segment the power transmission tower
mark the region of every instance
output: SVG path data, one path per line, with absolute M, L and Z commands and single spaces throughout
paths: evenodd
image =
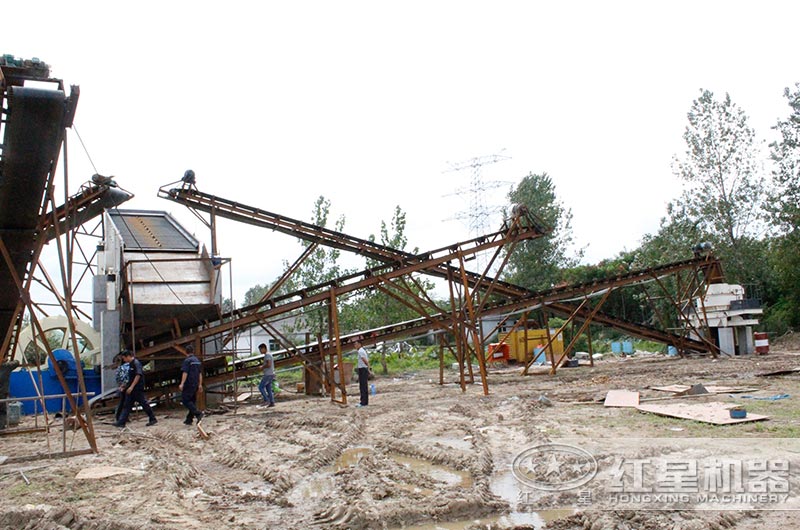
M 511 183 L 502 181 L 486 181 L 483 177 L 483 167 L 510 159 L 512 157 L 501 154 L 493 154 L 473 158 L 457 163 L 450 163 L 450 168 L 443 172 L 469 171 L 469 186 L 460 188 L 450 195 L 467 196 L 468 208 L 457 213 L 453 218 L 466 222 L 470 234 L 475 237 L 485 234 L 497 227 L 491 226 L 495 223 L 497 215 L 502 209 L 501 205 L 489 203 L 490 198 L 487 192 Z M 484 267 L 487 257 L 479 254 L 477 258 L 479 267 Z

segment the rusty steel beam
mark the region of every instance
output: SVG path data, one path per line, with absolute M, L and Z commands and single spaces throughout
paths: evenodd
M 349 251 L 369 257 L 373 259 L 390 263 L 395 261 L 413 257 L 410 253 L 292 219 L 257 208 L 201 192 L 193 186 L 184 183 L 182 187 L 170 189 L 166 186 L 159 189 L 159 196 L 183 204 L 191 209 L 207 212 L 237 221 L 272 229 L 311 241 Z M 472 289 L 485 289 L 485 294 L 479 302 L 477 313 L 482 314 L 492 292 L 507 298 L 527 299 L 534 295 L 531 290 L 493 278 L 467 271 Z M 638 325 L 605 314 L 601 311 L 596 314 L 593 320 L 625 331 L 633 335 L 668 343 L 674 343 L 674 337 L 670 334 L 645 326 Z M 705 272 L 710 283 L 721 281 L 722 273 L 718 261 L 707 267 Z M 447 274 L 445 267 L 437 267 L 435 271 L 427 270 L 423 272 L 446 278 Z M 567 303 L 561 302 L 557 311 L 563 314 L 567 307 Z M 694 349 L 701 348 L 697 341 L 687 339 Z M 548 231 L 540 222 L 537 226 L 543 234 Z M 511 252 L 507 252 L 506 261 Z
M 340 348 L 349 348 L 357 340 L 368 346 L 379 342 L 401 337 L 420 336 L 430 331 L 454 331 L 458 337 L 461 321 L 457 313 L 444 311 L 438 314 L 339 337 Z M 698 351 L 708 351 L 709 345 L 701 341 L 675 336 L 659 330 L 599 313 L 597 306 L 594 310 L 586 308 L 576 310 L 574 302 L 547 302 L 543 307 L 547 310 L 584 320 L 591 317 L 591 321 L 617 328 L 639 337 L 674 344 L 675 339 L 682 340 L 686 349 Z M 318 339 L 317 343 L 310 343 L 303 348 L 305 359 L 289 352 L 284 353 L 276 352 L 276 366 L 283 366 L 314 357 L 334 347 L 331 341 L 322 341 Z M 649 280 L 650 276 L 643 273 L 652 269 L 646 269 L 615 277 L 606 281 L 619 286 L 626 286 Z M 456 340 L 456 351 L 451 351 L 460 365 L 459 376 L 462 390 L 466 389 L 466 347 L 461 340 Z M 564 299 L 573 298 L 597 288 L 597 282 L 588 282 L 571 288 L 561 288 L 557 290 Z M 706 266 L 707 261 L 695 259 L 683 262 L 657 267 L 658 273 L 662 275 L 666 271 L 673 273 L 699 265 Z M 512 312 L 524 301 L 511 301 L 490 308 L 494 314 Z M 248 368 L 245 364 L 253 360 L 236 361 L 235 373 L 239 376 L 258 373 L 259 366 Z M 231 379 L 233 371 L 208 378 L 208 384 L 220 384 Z M 542 293 L 533 293 L 523 305 L 529 306 Z M 388 294 L 393 293 L 390 289 L 379 283 L 378 288 Z M 391 284 L 392 288 L 408 293 L 395 284 Z M 453 301 L 456 295 L 452 293 Z
M 331 290 L 337 297 L 346 294 L 377 285 L 383 282 L 446 264 L 462 255 L 471 255 L 516 241 L 540 236 L 539 230 L 521 225 L 519 216 L 512 221 L 505 231 L 500 231 L 401 260 L 396 263 L 381 265 L 329 281 L 243 308 L 240 312 L 230 313 L 226 316 L 234 320 L 213 325 L 180 338 L 173 339 L 151 347 L 138 350 L 137 355 L 141 358 L 146 358 L 185 343 L 197 337 L 204 338 L 229 331 L 233 327 L 242 327 L 304 307 L 329 300 Z M 253 314 L 252 309 L 264 308 Z
M 396 263 L 417 258 L 425 255 L 418 255 L 298 220 L 199 191 L 195 185 L 184 182 L 180 188 L 170 188 L 171 184 L 163 186 L 159 189 L 158 196 L 186 206 L 202 219 L 197 212 L 202 212 L 240 222 L 273 230 L 308 241 L 350 252 L 384 263 Z M 488 278 L 467 270 L 467 275 L 473 288 L 485 281 L 491 284 L 489 288 L 499 295 L 510 297 L 516 297 L 526 294 L 526 290 L 495 278 Z M 517 218 L 522 218 L 529 229 L 538 233 L 528 238 L 542 237 L 552 230 L 524 208 L 516 211 Z M 436 266 L 426 270 L 426 273 L 442 278 L 447 278 L 446 267 Z
M 705 273 L 706 282 L 720 281 L 722 274 L 717 260 L 696 259 L 634 272 L 605 279 L 537 293 L 490 277 L 466 271 L 461 267 L 461 279 L 465 286 L 468 308 L 473 321 L 482 316 L 529 308 L 533 305 L 550 308 L 555 312 L 566 313 L 585 320 L 584 329 L 592 321 L 625 330 L 633 335 L 670 343 L 679 342 L 699 351 L 708 351 L 706 344 L 603 314 L 599 306 L 591 311 L 573 305 L 568 299 L 578 296 L 588 296 L 600 290 L 636 284 L 699 265 Z M 376 283 L 361 283 L 357 288 L 376 287 L 398 299 L 387 287 L 391 286 L 408 295 L 411 291 L 400 289 L 391 280 L 405 281 L 405 274 L 396 275 L 398 268 L 413 262 L 419 263 L 416 268 L 404 270 L 448 278 L 450 286 L 455 279 L 449 264 L 428 259 L 433 253 L 416 255 L 252 207 L 200 192 L 191 184 L 184 183 L 181 188 L 160 188 L 159 196 L 185 205 L 202 218 L 197 211 L 279 231 L 311 242 L 349 251 L 389 264 L 389 276 L 384 270 L 372 272 L 380 280 Z M 461 336 L 457 329 L 464 325 L 455 313 L 425 314 L 420 298 L 414 297 L 419 307 L 403 302 L 424 317 L 418 320 L 391 326 L 372 331 L 365 340 L 363 333 L 358 335 L 366 345 L 391 336 L 400 336 L 437 329 L 449 329 Z M 257 315 L 259 320 L 265 320 L 300 307 L 323 302 L 325 297 L 308 295 L 326 286 L 312 286 L 298 292 L 303 302 L 299 305 L 281 304 L 279 312 L 274 312 L 277 305 L 288 299 L 269 300 L 270 309 L 262 311 L 265 301 L 243 310 Z M 457 339 L 458 358 L 463 389 L 465 359 L 468 355 L 469 346 Z M 340 284 L 354 280 L 348 277 L 333 281 L 329 287 L 332 296 L 338 296 L 350 291 L 342 290 Z M 235 326 L 248 325 L 247 317 L 228 315 L 235 322 Z M 528 224 L 534 227 L 543 235 L 547 230 L 534 220 Z M 507 299 L 491 302 L 488 297 L 493 292 Z M 143 356 L 159 353 L 151 348 L 138 353 Z M 342 336 L 335 346 L 342 347 L 349 341 Z M 318 350 L 330 349 L 332 345 L 325 346 L 319 339 Z M 472 299 L 479 291 L 484 293 L 473 305 Z M 480 364 L 481 358 L 476 335 L 476 354 Z M 498 257 L 503 245 L 497 247 L 492 262 Z M 213 335 L 213 326 L 200 333 Z M 482 376 L 485 384 L 485 368 L 481 362 Z M 511 246 L 523 238 L 511 240 Z M 170 345 L 159 345 L 162 351 Z M 507 263 L 508 251 L 502 264 Z M 371 274 L 365 271 L 365 280 Z

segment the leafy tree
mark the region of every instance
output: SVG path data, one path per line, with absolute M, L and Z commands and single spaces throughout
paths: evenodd
M 243 306 L 244 307 L 254 304 L 260 301 L 264 294 L 268 291 L 269 287 L 268 285 L 257 284 L 247 290 L 244 297 Z
M 571 223 L 572 214 L 557 197 L 555 185 L 547 173 L 538 174 L 530 173 L 514 188 L 510 190 L 508 197 L 510 204 L 523 204 L 545 224 L 552 228 L 552 232 L 545 236 L 518 244 L 510 258 L 504 275 L 506 280 L 533 290 L 538 290 L 548 288 L 562 280 L 562 269 L 576 265 L 584 251 L 578 251 L 576 256 L 569 256 L 567 252 L 573 242 Z
M 771 144 L 771 158 L 774 163 L 773 176 L 774 189 L 770 197 L 770 205 L 769 209 L 773 223 L 777 227 L 779 234 L 772 242 L 771 247 L 770 263 L 774 272 L 774 283 L 768 293 L 772 305 L 767 312 L 767 324 L 771 329 L 781 332 L 787 329 L 800 327 L 800 235 L 800 83 L 796 83 L 794 92 L 787 88 L 783 91 L 792 112 L 786 120 L 780 120 L 774 128 L 780 135 L 780 140 Z
M 333 248 L 319 246 L 306 258 L 294 273 L 282 284 L 275 294 L 282 294 L 298 291 L 304 288 L 316 285 L 321 285 L 349 272 L 341 267 L 339 263 L 340 250 Z M 313 307 L 306 307 L 296 313 L 294 324 L 284 326 L 284 330 L 288 332 L 303 330 L 316 334 L 327 335 L 328 329 L 327 308 L 320 305 Z M 323 196 L 319 196 L 315 202 L 312 211 L 312 223 L 324 228 L 328 226 L 331 202 Z M 268 285 L 256 284 L 246 292 L 243 303 L 245 307 L 259 301 L 269 289 Z M 333 229 L 340 232 L 344 229 L 345 217 L 341 215 L 336 221 Z M 307 249 L 312 243 L 304 239 L 297 239 L 303 248 Z M 288 270 L 291 265 L 288 261 L 284 260 L 284 270 Z
M 707 234 L 726 263 L 731 277 L 741 283 L 757 280 L 752 269 L 753 265 L 764 261 L 762 256 L 755 254 L 765 230 L 766 181 L 759 167 L 758 148 L 755 132 L 749 125 L 749 120 L 744 111 L 731 101 L 729 94 L 719 101 L 709 90 L 701 90 L 701 96 L 693 102 L 688 115 L 688 124 L 684 134 L 687 148 L 682 158 L 674 158 L 673 171 L 685 184 L 681 197 L 669 204 L 670 225 L 687 228 L 700 235 Z
M 796 83 L 794 92 L 786 87 L 784 94 L 791 109 L 791 115 L 785 120 L 780 120 L 774 128 L 780 133 L 781 139 L 771 144 L 771 158 L 775 165 L 773 173 L 774 187 L 770 203 L 770 211 L 773 217 L 773 221 L 785 232 L 800 231 L 800 83 Z
M 354 297 L 350 301 L 343 309 L 341 320 L 342 327 L 350 331 L 373 328 L 419 317 L 420 315 L 399 300 L 377 289 L 374 289 Z M 406 215 L 400 206 L 396 206 L 391 220 L 387 226 L 386 221 L 381 221 L 379 244 L 401 251 L 406 251 L 407 237 L 405 233 L 406 221 Z M 394 280 L 397 285 L 418 296 L 424 291 L 433 290 L 432 282 L 422 277 L 417 277 L 415 282 L 410 281 Z M 412 300 L 412 296 L 394 289 L 389 289 L 403 300 Z M 367 263 L 369 267 L 380 265 L 384 262 L 368 259 Z M 375 242 L 376 238 L 374 234 L 369 236 L 370 241 Z M 410 252 L 416 254 L 419 249 L 415 248 Z

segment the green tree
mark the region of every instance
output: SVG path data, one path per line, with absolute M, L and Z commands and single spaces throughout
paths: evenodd
M 377 289 L 373 289 L 353 297 L 343 309 L 341 320 L 342 327 L 350 331 L 374 328 L 419 317 L 420 315 L 399 300 Z M 400 206 L 396 206 L 391 220 L 387 226 L 386 221 L 381 221 L 379 244 L 405 252 L 407 243 L 406 228 L 406 215 Z M 398 279 L 392 282 L 416 296 L 433 288 L 432 282 L 418 275 L 414 281 Z M 390 288 L 392 292 L 404 300 L 412 300 L 413 296 L 398 290 Z M 368 267 L 380 266 L 384 262 L 368 259 L 367 263 Z M 369 240 L 375 243 L 376 239 L 374 234 L 369 236 Z M 419 250 L 415 248 L 410 253 L 416 254 Z
M 712 234 L 705 232 L 699 224 L 687 216 L 685 208 L 670 202 L 667 207 L 667 216 L 662 218 L 658 232 L 654 234 L 647 234 L 643 236 L 641 244 L 634 252 L 634 266 L 642 268 L 651 267 L 666 263 L 691 258 L 693 248 L 697 243 L 706 241 L 712 238 Z
M 510 190 L 508 198 L 511 205 L 522 204 L 548 226 L 552 228 L 551 232 L 543 237 L 519 243 L 510 258 L 504 276 L 506 280 L 533 290 L 538 290 L 548 288 L 562 280 L 562 270 L 576 265 L 582 255 L 582 250 L 578 251 L 575 256 L 569 256 L 568 249 L 572 246 L 573 238 L 571 225 L 572 213 L 557 197 L 555 185 L 547 173 L 538 174 L 530 173 L 515 187 Z
M 247 290 L 244 297 L 243 306 L 244 307 L 254 304 L 260 301 L 264 294 L 268 291 L 269 287 L 268 285 L 257 284 Z
M 787 88 L 783 91 L 791 110 L 789 116 L 784 120 L 780 120 L 774 128 L 780 135 L 780 139 L 770 145 L 773 168 L 773 181 L 774 187 L 770 196 L 769 210 L 773 224 L 778 234 L 771 243 L 770 263 L 774 272 L 774 282 L 768 291 L 770 305 L 766 317 L 768 327 L 775 331 L 781 332 L 787 329 L 800 327 L 800 250 L 800 178 L 800 83 L 796 83 L 793 91 Z
M 277 290 L 276 295 L 299 291 L 317 285 L 322 285 L 340 276 L 347 275 L 350 271 L 342 268 L 339 262 L 341 251 L 334 248 L 319 246 L 311 252 L 292 275 Z M 284 328 L 289 332 L 303 330 L 315 334 L 328 335 L 328 309 L 323 303 L 303 308 L 295 314 L 296 319 L 293 325 L 288 325 Z M 329 222 L 331 202 L 323 196 L 319 196 L 314 204 L 312 212 L 312 223 L 326 229 Z M 256 285 L 246 292 L 245 302 L 255 303 L 269 290 L 266 286 Z M 345 224 L 345 217 L 341 216 L 335 221 L 333 230 L 342 232 Z M 314 243 L 304 239 L 297 239 L 304 250 Z M 289 269 L 290 263 L 284 260 L 284 271 Z M 315 294 L 312 290 L 306 294 Z
M 771 150 L 771 158 L 774 163 L 773 177 L 774 187 L 770 199 L 769 211 L 772 215 L 773 221 L 783 232 L 791 232 L 800 230 L 800 83 L 796 83 L 794 92 L 787 88 L 783 92 L 792 111 L 787 119 L 778 121 L 777 125 L 772 128 L 780 133 L 780 140 L 770 144 Z
M 748 117 L 742 109 L 732 102 L 729 93 L 720 101 L 709 90 L 701 90 L 701 96 L 693 102 L 688 115 L 688 123 L 684 135 L 687 147 L 683 157 L 674 159 L 673 171 L 684 182 L 683 194 L 669 205 L 670 223 L 680 227 L 689 227 L 698 234 L 707 234 L 714 244 L 720 257 L 725 260 L 730 277 L 740 283 L 748 283 L 758 280 L 758 274 L 754 274 L 753 266 L 764 261 L 764 255 L 758 255 L 766 226 L 765 221 L 766 179 L 760 170 L 758 145 L 755 132 L 750 126 Z

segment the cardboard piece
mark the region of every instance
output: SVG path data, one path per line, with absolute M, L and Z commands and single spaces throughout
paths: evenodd
M 654 404 L 649 404 L 639 405 L 636 409 L 644 412 L 648 412 L 660 415 L 703 422 L 718 425 L 723 425 L 748 422 L 759 421 L 769 419 L 768 416 L 748 413 L 745 418 L 735 419 L 730 417 L 729 409 L 740 406 L 732 403 L 718 402 L 710 402 L 706 403 L 690 403 Z
M 640 396 L 638 392 L 623 390 L 610 390 L 607 394 L 604 403 L 604 407 L 627 407 L 636 408 L 639 404 Z

